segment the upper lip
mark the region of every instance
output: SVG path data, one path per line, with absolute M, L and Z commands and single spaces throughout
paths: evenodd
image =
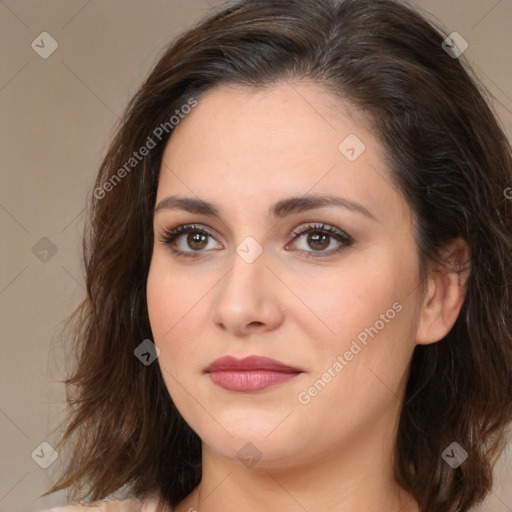
M 303 372 L 302 370 L 285 364 L 277 360 L 262 356 L 252 355 L 241 359 L 238 359 L 232 356 L 223 356 L 213 361 L 205 370 L 205 372 L 224 371 L 237 371 L 260 370 L 270 370 L 291 373 Z

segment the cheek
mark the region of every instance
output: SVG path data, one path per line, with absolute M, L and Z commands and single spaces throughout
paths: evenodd
M 177 377 L 184 374 L 186 368 L 188 373 L 191 367 L 198 364 L 201 349 L 198 335 L 204 322 L 206 302 L 200 299 L 206 294 L 203 289 L 198 286 L 191 285 L 195 281 L 189 277 L 185 277 L 170 264 L 167 258 L 156 256 L 152 261 L 147 282 L 147 301 L 148 313 L 154 342 L 160 350 L 158 360 L 161 367 Z
M 169 324 L 169 316 L 168 312 L 173 311 L 174 303 L 172 294 L 166 293 L 167 286 L 165 281 L 162 277 L 162 274 L 159 269 L 159 265 L 152 262 L 148 276 L 146 294 L 147 292 L 147 306 L 150 323 L 153 335 L 157 341 L 161 339 L 165 331 L 171 327 Z
M 391 308 L 395 302 L 402 302 L 403 292 L 406 288 L 406 282 L 399 277 L 403 274 L 397 272 L 393 266 L 383 258 L 368 262 L 356 256 L 352 258 L 347 258 L 343 267 L 314 276 L 303 276 L 295 281 L 294 291 L 301 301 L 297 301 L 296 311 L 302 311 L 302 315 L 296 315 L 296 321 L 302 324 L 302 328 L 311 335 L 316 330 L 315 342 L 324 348 L 342 349 L 344 345 L 366 329 L 381 321 L 379 316 L 389 311 L 388 317 L 394 317 L 395 311 Z M 309 312 L 304 313 L 304 304 L 308 306 Z
M 353 325 L 348 325 L 344 333 L 340 327 L 340 335 L 323 354 L 317 370 L 301 389 L 301 405 L 305 421 L 311 423 L 311 429 L 316 422 L 315 418 L 329 418 L 324 422 L 325 436 L 339 436 L 340 428 L 348 431 L 357 430 L 365 426 L 371 428 L 375 425 L 379 418 L 398 407 L 400 394 L 406 381 L 408 366 L 414 346 L 411 327 L 411 313 L 408 306 L 395 304 L 395 308 L 387 309 L 376 304 L 366 304 L 369 310 L 359 311 L 359 317 L 355 312 L 352 318 L 357 318 Z M 379 318 L 377 314 L 384 313 L 387 323 Z
M 336 403 L 339 397 L 348 393 L 347 404 L 370 402 L 382 393 L 393 396 L 386 386 L 394 391 L 398 390 L 414 348 L 414 332 L 415 312 L 413 307 L 414 287 L 418 275 L 414 258 L 399 260 L 389 253 L 379 255 L 370 262 L 356 257 L 335 275 L 323 280 L 317 288 L 302 287 L 301 292 L 305 302 L 312 303 L 322 323 L 315 320 L 315 326 L 322 326 L 321 335 L 311 335 L 311 352 L 316 354 L 319 375 L 328 371 L 340 355 L 343 359 L 343 368 L 329 386 L 333 394 L 325 393 L 323 399 Z M 313 329 L 306 327 L 306 320 L 300 320 L 304 329 L 311 334 Z M 313 325 L 309 314 L 309 325 Z
M 173 342 L 179 335 L 181 339 L 180 329 L 183 325 L 183 320 L 179 320 L 184 316 L 183 305 L 183 298 L 181 294 L 169 292 L 176 289 L 175 283 L 171 282 L 170 274 L 163 264 L 155 257 L 151 265 L 147 282 L 147 303 L 149 319 L 153 337 L 153 341 L 160 351 L 158 362 L 162 370 L 163 376 L 169 389 L 173 387 L 173 380 L 169 378 L 176 373 L 175 363 L 180 359 L 177 350 L 180 344 Z
M 165 256 L 158 253 L 152 259 L 147 281 L 147 303 L 149 318 L 153 334 L 159 341 L 163 342 L 187 322 L 188 312 L 193 310 L 201 296 L 201 291 L 195 286 L 190 286 L 194 281 L 189 278 L 183 278 Z
M 157 258 L 152 262 L 147 283 L 147 297 L 148 311 L 154 342 L 160 351 L 157 361 L 168 393 L 180 413 L 199 435 L 206 440 L 211 432 L 217 432 L 215 423 L 210 426 L 208 417 L 195 399 L 190 399 L 197 394 L 197 380 L 201 372 L 202 348 L 198 343 L 198 333 L 197 329 L 204 307 L 199 300 L 204 293 L 190 285 L 190 279 L 184 279 L 171 269 L 167 262 L 160 263 Z

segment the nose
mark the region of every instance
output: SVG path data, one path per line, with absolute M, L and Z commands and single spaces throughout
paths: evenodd
M 232 267 L 215 288 L 215 298 L 210 315 L 211 320 L 215 326 L 225 332 L 229 332 L 238 336 L 248 335 L 255 332 L 266 332 L 277 328 L 283 322 L 283 309 L 280 304 L 278 290 L 283 286 L 268 268 L 264 252 L 252 263 L 247 262 L 235 252 Z

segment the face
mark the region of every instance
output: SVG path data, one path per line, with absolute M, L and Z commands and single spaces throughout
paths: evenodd
M 154 214 L 155 241 L 147 286 L 148 307 L 154 342 L 160 350 L 158 361 L 170 395 L 188 424 L 199 434 L 207 451 L 237 461 L 246 455 L 260 457 L 259 464 L 271 467 L 307 462 L 368 441 L 376 430 L 388 436 L 396 420 L 414 346 L 418 317 L 417 302 L 419 270 L 411 210 L 391 183 L 382 148 L 373 135 L 340 103 L 315 84 L 285 84 L 254 92 L 226 85 L 211 90 L 174 130 L 163 155 Z M 273 362 L 255 358 L 239 361 L 250 356 L 270 358 Z M 236 359 L 216 361 L 226 356 Z

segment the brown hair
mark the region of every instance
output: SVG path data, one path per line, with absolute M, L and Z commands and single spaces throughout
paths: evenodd
M 143 365 L 133 354 L 143 339 L 152 339 L 145 293 L 153 243 L 153 211 L 163 148 L 172 133 L 168 119 L 208 89 L 221 84 L 235 84 L 257 89 L 285 80 L 305 80 L 319 84 L 363 114 L 367 124 L 384 147 L 394 182 L 416 216 L 416 238 L 423 279 L 444 243 L 459 236 L 467 242 L 472 254 L 466 297 L 455 325 L 443 341 L 415 347 L 396 442 L 395 476 L 398 483 L 415 497 L 423 511 L 465 511 L 485 497 L 492 487 L 492 469 L 505 444 L 506 428 L 512 419 L 512 203 L 504 193 L 512 184 L 512 149 L 485 96 L 491 96 L 471 73 L 469 65 L 460 58 L 453 58 L 442 46 L 446 34 L 411 8 L 392 0 L 244 0 L 223 8 L 179 37 L 165 52 L 126 109 L 101 166 L 89 204 L 90 221 L 84 234 L 83 253 L 86 272 L 87 297 L 73 315 L 76 368 L 66 381 L 70 413 L 59 447 L 72 441 L 72 458 L 59 480 L 46 494 L 65 488 L 72 488 L 74 498 L 102 499 L 125 485 L 135 497 L 158 491 L 168 504 L 178 504 L 201 480 L 201 446 L 199 437 L 184 421 L 171 400 L 157 364 Z M 468 460 L 453 470 L 440 455 L 454 440 L 468 452 Z M 167 127 L 157 145 L 128 171 L 126 162 L 163 126 Z

